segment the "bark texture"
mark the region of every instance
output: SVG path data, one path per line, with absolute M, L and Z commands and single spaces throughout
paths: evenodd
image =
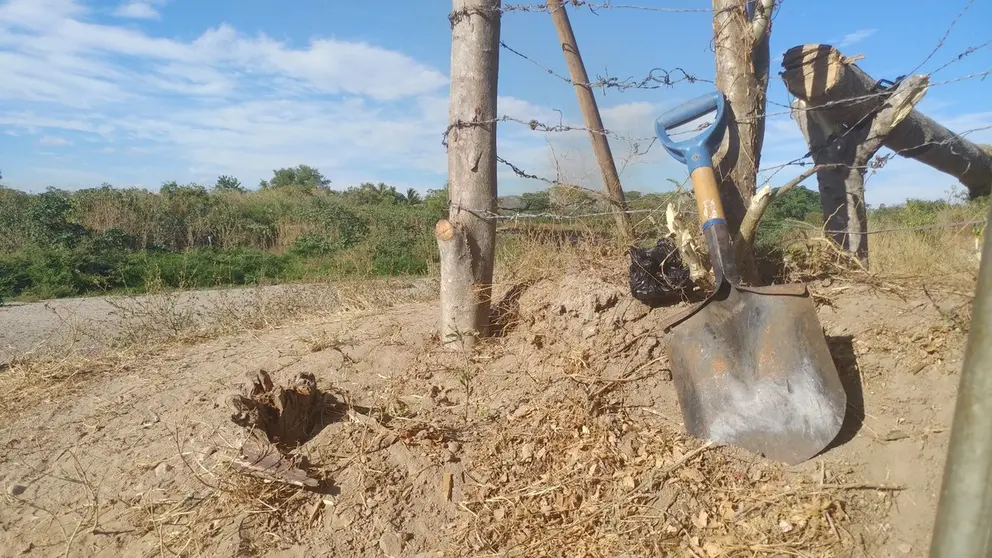
M 453 0 L 450 18 L 452 27 L 451 78 L 449 106 L 448 161 L 450 208 L 448 220 L 455 234 L 451 242 L 438 238 L 442 261 L 441 319 L 440 332 L 442 340 L 449 340 L 448 333 L 453 325 L 464 325 L 480 336 L 488 335 L 494 257 L 495 223 L 493 217 L 497 211 L 496 126 L 499 41 L 501 24 L 501 0 Z M 450 242 L 463 243 L 467 254 L 462 254 L 460 244 L 457 258 L 446 256 L 445 247 L 455 247 Z M 463 298 L 466 291 L 476 293 L 470 304 Z M 449 312 L 456 308 L 467 314 L 453 317 Z M 467 348 L 474 344 L 470 336 L 462 346 Z
M 927 90 L 929 82 L 927 76 L 912 76 L 901 83 L 875 112 L 866 116 L 857 127 L 846 128 L 829 119 L 821 111 L 811 110 L 800 98 L 793 103 L 793 115 L 809 145 L 814 162 L 819 168 L 817 175 L 823 213 L 830 236 L 834 241 L 861 261 L 864 265 L 868 266 L 868 244 L 866 207 L 864 199 L 864 180 L 870 159 L 874 156 L 894 129 L 910 115 Z

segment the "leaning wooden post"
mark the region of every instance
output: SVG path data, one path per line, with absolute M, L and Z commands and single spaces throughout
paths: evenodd
M 885 101 L 887 93 L 879 87 L 879 83 L 855 64 L 856 57 L 844 57 L 834 46 L 823 44 L 807 44 L 790 48 L 783 56 L 781 77 L 789 92 L 834 124 L 852 127 L 865 119 Z M 957 178 L 969 191 L 971 198 L 987 195 L 992 191 L 992 156 L 975 143 L 951 131 L 914 109 L 886 136 L 883 145 L 903 157 L 911 158 Z
M 614 160 L 588 76 L 585 69 L 569 19 L 562 0 L 547 0 L 547 5 L 558 36 L 583 117 L 591 139 L 593 148 L 609 198 L 615 212 L 617 224 L 621 237 L 626 241 L 632 235 L 630 218 L 627 205 Z
M 500 0 L 453 0 L 450 18 L 452 28 L 448 144 L 449 218 L 437 223 L 435 230 L 440 256 L 440 315 L 439 334 L 443 345 L 449 348 L 472 349 L 478 337 L 489 335 L 494 255 L 497 192 L 496 175 L 496 123 L 499 41 L 502 9 Z

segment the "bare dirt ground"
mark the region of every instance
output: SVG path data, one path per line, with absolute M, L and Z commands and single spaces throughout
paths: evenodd
M 252 327 L 200 338 L 175 336 L 168 348 L 88 357 L 70 366 L 50 358 L 48 368 L 15 360 L 0 372 L 0 484 L 0 554 L 7 556 L 338 556 L 342 557 L 515 556 L 811 556 L 926 556 L 967 330 L 970 295 L 945 289 L 841 282 L 813 284 L 819 314 L 849 393 L 848 423 L 834 447 L 801 466 L 786 467 L 733 448 L 709 446 L 686 436 L 657 326 L 678 307 L 649 310 L 628 295 L 623 276 L 586 270 L 529 285 L 509 308 L 508 328 L 471 358 L 441 352 L 434 334 L 437 307 L 427 291 L 391 298 L 365 291 L 362 305 L 340 302 L 310 320 L 269 325 L 255 316 Z M 312 373 L 327 397 L 308 440 L 295 452 L 319 487 L 304 488 L 259 480 L 231 467 L 246 432 L 232 422 L 226 396 L 261 368 L 283 385 L 301 373 Z

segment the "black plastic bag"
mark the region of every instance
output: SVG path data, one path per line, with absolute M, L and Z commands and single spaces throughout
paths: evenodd
M 668 302 L 676 302 L 681 299 L 683 293 L 692 287 L 691 276 L 688 268 L 683 262 L 679 253 L 674 244 L 665 238 L 661 238 L 653 248 L 630 248 L 629 286 L 632 296 L 645 303 L 651 305 Z

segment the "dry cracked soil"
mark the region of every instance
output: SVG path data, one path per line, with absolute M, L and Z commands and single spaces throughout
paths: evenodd
M 582 272 L 518 287 L 506 305 L 505 328 L 470 357 L 440 350 L 435 333 L 437 304 L 431 292 L 380 306 L 329 312 L 315 319 L 176 344 L 53 383 L 47 389 L 3 386 L 0 424 L 0 556 L 336 556 L 340 557 L 527 556 L 846 556 L 898 557 L 927 555 L 967 329 L 968 296 L 933 288 L 841 282 L 812 285 L 819 315 L 848 392 L 848 413 L 843 433 L 828 451 L 792 468 L 732 447 L 710 446 L 685 434 L 659 325 L 681 307 L 649 309 L 632 298 L 616 275 Z M 318 486 L 300 487 L 246 474 L 232 465 L 247 432 L 233 422 L 226 397 L 261 369 L 282 385 L 302 373 L 311 373 L 326 396 L 306 440 L 291 452 Z M 45 329 L 46 311 L 28 306 L 0 308 L 7 346 Z

